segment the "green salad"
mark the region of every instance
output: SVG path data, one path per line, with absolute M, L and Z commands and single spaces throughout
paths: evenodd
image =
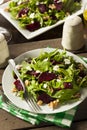
M 7 11 L 11 14 L 12 18 L 18 21 L 19 21 L 19 26 L 26 29 L 30 31 L 34 31 L 38 29 L 43 27 L 50 26 L 56 23 L 60 20 L 62 20 L 66 18 L 67 16 L 71 15 L 77 11 L 81 9 L 81 0 L 43 0 L 45 1 L 41 0 L 12 0 L 9 4 Z
M 33 58 L 25 58 L 21 63 L 16 66 L 20 74 L 20 77 L 23 81 L 25 85 L 25 88 L 29 94 L 30 92 L 34 98 L 39 105 L 46 104 L 50 104 L 48 105 L 54 108 L 58 106 L 58 104 L 66 103 L 70 101 L 74 101 L 79 100 L 79 99 L 81 96 L 81 89 L 87 87 L 87 68 L 81 63 L 75 61 L 73 57 L 66 54 L 66 50 L 61 52 L 57 49 L 55 49 L 51 52 L 44 52 L 42 51 L 37 57 Z M 19 96 L 23 98 L 23 88 L 20 82 L 15 74 L 13 72 L 14 80 L 15 78 L 13 92 L 16 92 L 17 96 Z

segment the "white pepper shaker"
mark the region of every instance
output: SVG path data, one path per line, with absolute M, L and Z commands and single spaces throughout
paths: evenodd
M 70 18 L 66 20 L 63 27 L 62 42 L 63 43 L 61 43 L 64 48 L 68 50 L 73 50 L 71 51 L 76 50 L 77 50 L 81 49 L 84 45 L 83 31 L 83 27 L 82 20 L 79 16 L 75 16 L 74 18 Z
M 0 68 L 4 68 L 7 64 L 8 59 L 10 56 L 8 47 L 7 42 L 4 35 L 1 33 L 0 34 Z

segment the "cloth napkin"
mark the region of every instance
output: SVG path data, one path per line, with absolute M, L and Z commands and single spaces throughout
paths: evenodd
M 3 101 L 2 95 L 0 95 L 0 108 L 10 113 L 15 116 L 28 122 L 34 125 L 38 125 L 42 122 L 48 122 L 53 124 L 56 125 L 63 127 L 70 127 L 72 123 L 74 117 L 77 109 L 77 107 L 74 108 L 64 112 L 53 114 L 38 114 L 32 113 L 28 111 L 14 107 L 14 105 L 9 105 Z M 87 58 L 80 57 L 86 62 L 87 64 Z

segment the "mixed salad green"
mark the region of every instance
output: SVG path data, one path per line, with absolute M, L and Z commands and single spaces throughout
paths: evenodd
M 66 54 L 66 51 L 62 51 L 61 53 L 58 49 L 56 49 L 51 52 L 41 52 L 39 56 L 35 58 L 28 58 L 23 61 L 18 65 L 16 66 L 20 74 L 21 79 L 22 79 L 25 84 L 25 87 L 29 94 L 30 93 L 31 93 L 36 101 L 41 101 L 46 104 L 48 104 L 53 101 L 59 101 L 59 104 L 68 102 L 72 100 L 72 101 L 77 100 L 80 98 L 81 94 L 81 90 L 83 87 L 87 87 L 87 68 L 81 63 L 75 61 L 73 57 Z M 14 82 L 14 86 L 13 90 L 17 90 L 15 91 L 17 95 L 23 98 L 23 88 L 15 74 L 13 72 L 15 81 Z
M 34 31 L 38 29 L 43 27 L 50 26 L 56 23 L 60 20 L 62 20 L 68 16 L 74 13 L 80 9 L 81 9 L 81 0 L 43 0 L 45 1 L 41 0 L 13 0 L 9 3 L 8 12 L 11 14 L 12 18 L 18 21 L 19 21 L 19 25 L 23 28 L 28 29 L 30 31 Z

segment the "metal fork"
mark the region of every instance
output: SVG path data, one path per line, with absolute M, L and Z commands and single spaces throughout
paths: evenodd
M 24 98 L 27 103 L 32 111 L 34 112 L 38 112 L 42 110 L 41 109 L 40 107 L 36 102 L 31 94 L 26 91 L 24 84 L 20 77 L 20 75 L 17 69 L 16 70 L 16 66 L 15 63 L 13 59 L 11 59 L 8 61 L 10 66 L 11 66 L 12 69 L 15 73 L 20 81 L 21 85 L 23 86 L 24 94 Z

